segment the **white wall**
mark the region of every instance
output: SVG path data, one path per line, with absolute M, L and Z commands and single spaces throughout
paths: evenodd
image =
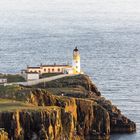
M 0 83 L 7 83 L 7 79 L 0 79 Z
M 27 73 L 26 79 L 27 81 L 31 80 L 35 80 L 39 79 L 39 74 L 33 73 Z
M 38 72 L 38 74 L 40 70 L 40 74 L 47 73 L 63 73 L 65 68 L 67 68 L 67 66 L 60 66 L 56 67 L 58 66 L 54 66 L 46 67 L 44 66 L 40 68 L 28 68 L 27 71 L 30 72 Z M 59 68 L 59 72 L 58 70 Z M 50 71 L 49 72 L 49 70 L 50 70 Z
M 73 63 L 73 69 L 74 67 L 79 74 L 81 70 L 80 64 L 80 60 L 73 60 L 72 65 Z
M 43 67 L 42 70 L 43 68 L 42 73 L 64 73 L 63 72 L 63 67 L 59 67 L 53 66 L 55 67 Z M 43 70 L 47 69 L 46 70 L 46 71 Z M 50 68 L 50 72 L 49 71 Z M 59 68 L 59 72 L 58 70 Z

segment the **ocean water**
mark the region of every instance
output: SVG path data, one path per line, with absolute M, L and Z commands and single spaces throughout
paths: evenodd
M 53 64 L 54 62 L 58 64 L 71 63 L 72 59 L 72 52 L 75 46 L 78 46 L 81 56 L 81 66 L 84 72 L 89 75 L 100 90 L 103 96 L 110 100 L 121 109 L 122 113 L 137 123 L 137 132 L 132 134 L 111 135 L 111 140 L 140 140 L 140 8 L 139 10 L 140 2 L 136 0 L 131 1 L 129 0 L 124 1 L 122 0 L 77 0 L 78 1 L 70 0 L 65 1 L 63 0 L 21 0 L 20 2 L 17 0 L 9 1 L 11 0 L 0 1 L 0 73 L 18 73 L 28 65 L 33 66 L 39 65 L 40 63 L 47 64 Z

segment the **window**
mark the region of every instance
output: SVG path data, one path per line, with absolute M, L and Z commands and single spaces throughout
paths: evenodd
M 78 66 L 75 67 L 78 69 Z
M 58 72 L 60 72 L 60 68 L 58 68 Z
M 48 73 L 50 73 L 50 67 L 48 70 Z
M 40 73 L 41 73 L 40 69 L 39 72 Z
M 44 72 L 46 72 L 46 69 L 44 69 Z
M 52 72 L 54 72 L 54 69 L 52 69 Z

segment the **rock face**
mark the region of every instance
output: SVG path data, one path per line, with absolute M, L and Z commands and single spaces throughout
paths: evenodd
M 98 99 L 97 103 L 104 107 L 108 112 L 110 116 L 111 129 L 111 133 L 130 133 L 136 131 L 136 124 L 129 119 L 123 115 L 122 115 L 120 110 L 115 106 L 111 104 L 111 102 L 104 99 L 104 98 L 102 99 Z
M 0 131 L 0 140 L 8 140 L 8 133 L 6 132 L 2 129 Z
M 42 105 L 49 106 L 58 106 L 62 108 L 67 112 L 69 112 L 72 114 L 73 118 L 74 126 L 74 130 L 76 130 L 78 136 L 79 135 L 81 137 L 89 136 L 98 138 L 99 137 L 104 137 L 108 138 L 110 133 L 110 119 L 109 114 L 103 107 L 99 105 L 95 102 L 91 100 L 78 99 L 59 96 L 56 96 L 48 94 L 44 92 L 38 96 L 40 91 L 37 90 L 37 91 L 33 93 L 31 100 L 28 100 L 30 103 L 42 106 Z M 65 120 L 64 122 L 68 120 L 62 119 Z
M 65 139 L 69 138 L 71 139 L 75 139 L 73 135 L 72 135 L 74 128 L 73 130 L 74 125 L 72 119 L 72 115 L 69 113 L 67 113 L 62 109 L 58 107 L 52 107 L 54 108 L 49 108 L 38 110 L 25 110 L 9 112 L 0 113 L 0 120 L 1 122 L 0 127 L 6 128 L 5 129 L 5 131 L 8 132 L 9 136 L 9 139 L 20 140 L 32 140 L 30 139 L 39 140 L 45 140 L 50 139 L 48 140 L 61 139 Z M 63 122 L 65 118 L 65 121 L 67 117 L 67 122 L 63 123 Z
M 40 84 L 33 87 L 21 87 L 16 90 L 8 92 L 5 94 L 1 94 L 1 97 L 13 99 L 19 102 L 20 101 L 33 106 L 22 108 L 2 111 L 0 113 L 0 128 L 4 128 L 4 131 L 0 132 L 0 136 L 4 136 L 6 140 L 7 133 L 9 138 L 9 139 L 20 140 L 84 140 L 97 139 L 95 140 L 105 139 L 105 140 L 109 139 L 111 133 L 130 133 L 136 131 L 136 124 L 122 115 L 120 110 L 116 106 L 112 105 L 111 101 L 105 99 L 98 90 L 96 86 L 92 83 L 88 76 L 82 75 L 78 76 L 64 78 L 46 83 Z

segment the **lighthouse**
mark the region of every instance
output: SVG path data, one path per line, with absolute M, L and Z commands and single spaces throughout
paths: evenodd
M 77 47 L 75 47 L 75 49 L 73 51 L 73 59 L 72 66 L 74 75 L 75 74 L 77 74 L 81 72 L 80 63 L 80 55 L 79 51 Z

